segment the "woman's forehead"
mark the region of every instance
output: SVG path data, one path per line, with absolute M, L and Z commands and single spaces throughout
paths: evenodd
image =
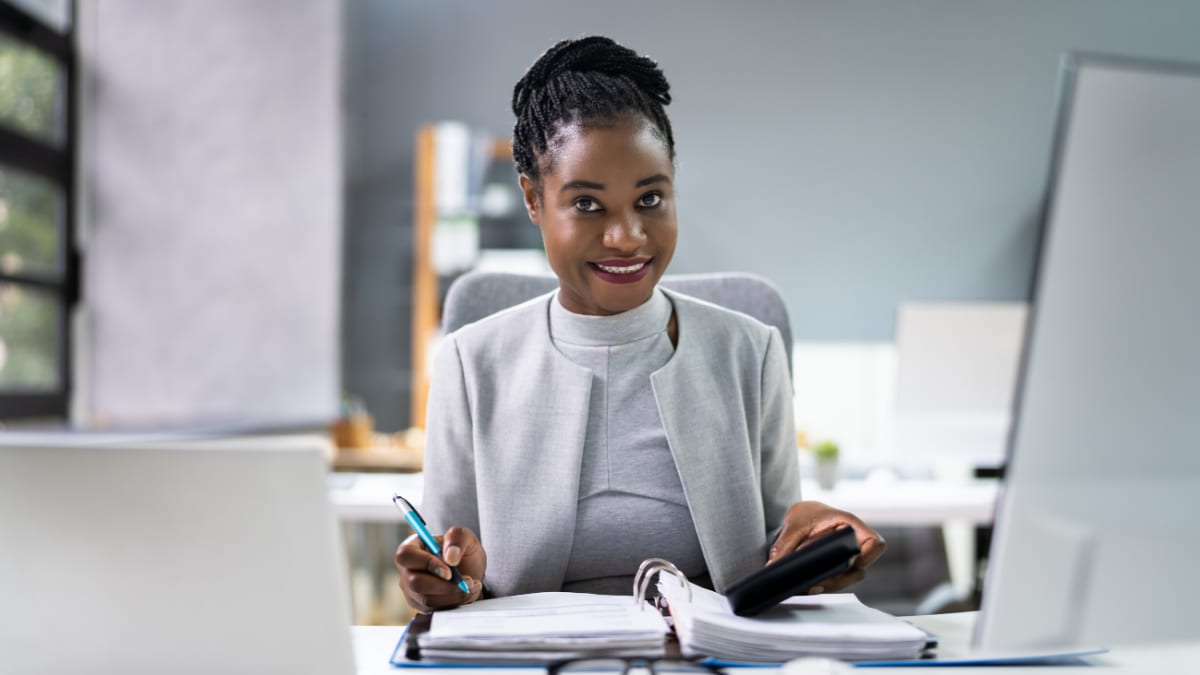
M 669 149 L 654 125 L 639 116 L 627 115 L 619 119 L 594 122 L 575 122 L 560 126 L 547 148 L 546 172 L 566 180 L 575 178 L 574 174 L 618 170 L 622 172 L 637 171 L 672 174 Z

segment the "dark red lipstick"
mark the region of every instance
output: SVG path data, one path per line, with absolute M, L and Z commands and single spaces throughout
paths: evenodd
M 594 273 L 603 280 L 610 283 L 621 284 L 635 283 L 643 279 L 649 272 L 653 258 L 643 258 L 607 259 L 588 263 Z M 633 271 L 623 271 L 631 268 L 638 268 Z

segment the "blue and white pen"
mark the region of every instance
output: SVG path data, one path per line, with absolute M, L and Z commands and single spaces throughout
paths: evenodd
M 444 561 L 441 548 L 421 517 L 412 504 L 398 494 L 394 494 L 392 500 L 395 505 L 403 514 L 406 521 L 417 534 L 427 549 L 436 556 Z M 469 587 L 455 566 L 449 566 L 451 578 L 463 592 L 470 593 Z

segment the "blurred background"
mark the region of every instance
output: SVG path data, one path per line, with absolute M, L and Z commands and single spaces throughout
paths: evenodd
M 798 445 L 808 478 L 832 445 L 841 484 L 811 487 L 852 506 L 878 493 L 895 561 L 861 587 L 863 598 L 902 613 L 972 601 L 994 490 L 938 501 L 947 482 L 975 488 L 1000 468 L 1035 259 L 1054 123 L 1055 86 L 1061 54 L 1075 50 L 1200 62 L 1200 4 L 1186 0 L 655 1 L 279 0 L 0 0 L 0 423 L 12 430 L 332 431 L 331 487 L 346 498 L 361 474 L 384 491 L 420 470 L 424 359 L 434 347 L 440 301 L 452 280 L 469 269 L 544 270 L 537 231 L 524 216 L 508 156 L 511 86 L 544 49 L 563 38 L 602 33 L 660 62 L 672 86 L 680 237 L 672 273 L 744 271 L 763 275 L 780 289 L 792 319 Z M 367 507 L 344 510 L 360 622 L 401 621 L 404 609 L 387 570 L 403 526 Z

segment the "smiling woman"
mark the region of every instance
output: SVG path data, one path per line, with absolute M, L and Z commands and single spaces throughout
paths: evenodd
M 539 58 L 515 86 L 513 154 L 527 211 L 539 230 L 559 287 L 555 291 L 463 327 L 446 337 L 434 362 L 426 425 L 424 511 L 445 557 L 434 556 L 414 537 L 401 544 L 395 557 L 405 598 L 418 611 L 455 606 L 483 596 L 560 590 L 628 594 L 639 562 L 650 556 L 666 558 L 697 584 L 720 590 L 818 535 L 843 526 L 854 527 L 862 554 L 855 569 L 824 584 L 830 591 L 857 580 L 885 549 L 882 539 L 856 516 L 813 502 L 801 502 L 787 352 L 779 331 L 749 317 L 658 286 L 673 257 L 677 236 L 673 134 L 663 107 L 671 101 L 668 82 L 655 62 L 602 36 L 559 42 Z M 453 585 L 448 565 L 457 566 L 470 590 Z

